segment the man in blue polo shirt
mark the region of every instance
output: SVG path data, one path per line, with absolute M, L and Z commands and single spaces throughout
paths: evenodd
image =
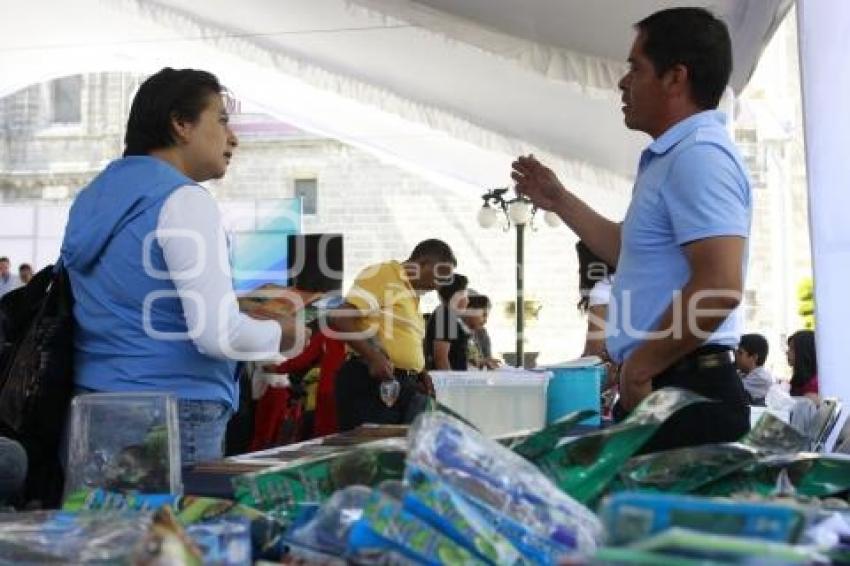
M 731 43 L 726 25 L 704 9 L 676 8 L 657 12 L 636 24 L 637 34 L 628 58 L 629 70 L 620 82 L 626 127 L 648 133 L 654 140 L 640 156 L 632 200 L 622 224 L 603 218 L 565 188 L 548 168 L 531 156 L 518 158 L 512 167 L 517 189 L 541 208 L 554 211 L 602 259 L 618 268 L 609 309 L 606 344 L 611 358 L 620 365 L 620 403 L 615 409 L 615 418 L 622 418 L 654 389 L 671 386 L 687 388 L 719 402 L 688 407 L 677 414 L 643 447 L 646 452 L 688 445 L 738 440 L 749 428 L 749 409 L 741 382 L 736 375 L 733 351 L 741 335 L 738 311 L 745 276 L 752 209 L 750 185 L 742 160 L 724 125 L 725 116 L 716 109 L 731 74 Z

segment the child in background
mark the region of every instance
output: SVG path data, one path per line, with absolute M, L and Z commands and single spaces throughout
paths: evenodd
M 285 374 L 301 372 L 307 374 L 314 366 L 319 365 L 319 378 L 316 390 L 315 413 L 313 428 L 313 436 L 324 436 L 338 432 L 334 389 L 336 374 L 345 360 L 346 351 L 344 343 L 328 336 L 319 329 L 317 324 L 311 323 L 312 335 L 304 350 L 296 356 L 268 369 L 274 373 Z M 269 387 L 257 404 L 255 419 L 255 428 L 251 446 L 252 451 L 263 449 L 276 445 L 280 430 L 290 405 L 291 392 L 289 388 Z
M 775 379 L 764 366 L 768 352 L 768 343 L 764 336 L 754 333 L 742 335 L 739 345 L 735 353 L 735 363 L 742 377 L 743 384 L 752 404 L 761 406 L 765 405 L 765 398 L 769 389 L 775 383 Z
M 486 326 L 491 306 L 491 302 L 487 296 L 470 291 L 466 311 L 463 315 L 463 320 L 471 331 L 471 335 L 469 343 L 469 364 L 479 369 L 495 369 L 500 366 L 502 362 L 492 357 L 491 341 Z

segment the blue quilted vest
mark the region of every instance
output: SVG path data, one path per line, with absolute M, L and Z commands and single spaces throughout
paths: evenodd
M 155 235 L 160 212 L 168 196 L 179 187 L 196 183 L 165 162 L 150 156 L 133 156 L 114 161 L 79 194 L 72 206 L 61 250 L 63 262 L 68 271 L 75 300 L 75 385 L 99 391 L 163 391 L 173 393 L 178 399 L 223 401 L 234 408 L 237 397 L 234 362 L 212 358 L 202 353 L 188 337 L 184 313 Z

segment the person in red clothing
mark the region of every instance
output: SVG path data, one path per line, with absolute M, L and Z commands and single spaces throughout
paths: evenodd
M 334 387 L 336 374 L 345 360 L 345 344 L 338 340 L 331 338 L 316 328 L 310 328 L 313 332 L 309 342 L 301 353 L 272 368 L 273 372 L 282 374 L 306 371 L 318 364 L 320 368 L 320 374 L 317 393 L 314 428 L 314 436 L 324 436 L 338 432 Z M 286 416 L 290 400 L 290 388 L 269 387 L 259 401 L 256 408 L 254 433 L 250 449 L 254 451 L 276 445 L 281 424 Z
M 792 369 L 791 387 L 790 392 L 792 396 L 808 396 L 817 402 L 819 397 L 819 390 L 815 340 L 815 333 L 811 330 L 800 330 L 791 335 L 788 340 L 787 360 Z

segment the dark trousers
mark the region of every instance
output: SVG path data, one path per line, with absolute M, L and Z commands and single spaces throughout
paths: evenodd
M 386 406 L 380 398 L 380 382 L 369 374 L 368 366 L 361 358 L 353 357 L 347 360 L 340 369 L 336 377 L 335 390 L 338 424 L 340 431 L 348 431 L 364 423 L 383 424 L 409 424 L 428 407 L 428 397 L 417 390 L 415 376 L 398 374 L 397 378 L 401 386 L 399 398 L 392 407 Z
M 653 378 L 653 391 L 665 387 L 677 387 L 691 391 L 718 402 L 710 403 L 700 403 L 686 407 L 673 415 L 662 425 L 638 453 L 643 454 L 687 446 L 738 441 L 750 428 L 750 412 L 747 395 L 733 362 L 709 368 L 700 368 L 695 361 L 699 356 L 729 349 L 711 345 L 701 347 L 671 368 Z

